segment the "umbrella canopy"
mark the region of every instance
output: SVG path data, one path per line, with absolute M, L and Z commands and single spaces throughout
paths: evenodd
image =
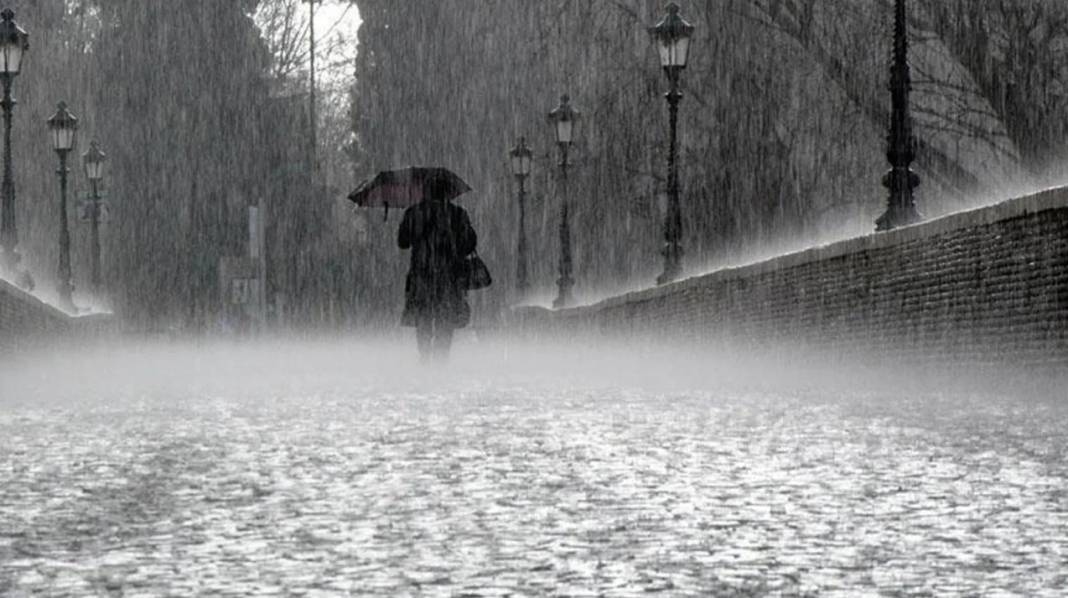
M 437 199 L 452 200 L 471 190 L 467 183 L 449 169 L 441 167 L 410 167 L 404 169 L 380 172 L 376 176 L 361 183 L 348 197 L 352 201 L 359 206 L 371 208 L 406 208 L 424 201 L 432 191 L 443 196 Z

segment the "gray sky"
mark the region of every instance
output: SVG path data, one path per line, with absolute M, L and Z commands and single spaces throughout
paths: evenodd
M 330 85 L 351 76 L 352 69 L 350 65 L 356 53 L 357 31 L 361 21 L 356 5 L 345 0 L 325 0 L 318 7 L 316 13 L 316 37 L 321 41 L 341 35 L 346 42 L 342 54 L 327 55 L 317 52 L 317 56 L 322 69 L 323 84 Z

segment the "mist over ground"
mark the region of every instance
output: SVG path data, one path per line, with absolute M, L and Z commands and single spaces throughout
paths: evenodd
M 461 332 L 451 358 L 443 364 L 420 365 L 410 332 L 370 332 L 362 337 L 311 333 L 244 339 L 222 337 L 112 340 L 43 347 L 35 350 L 6 354 L 0 363 L 1 397 L 12 403 L 60 402 L 95 397 L 199 396 L 204 393 L 256 399 L 299 391 L 311 396 L 329 393 L 367 392 L 428 394 L 519 385 L 544 390 L 635 388 L 657 393 L 696 392 L 731 394 L 750 391 L 904 397 L 986 395 L 1027 402 L 1063 399 L 1064 379 L 1055 371 L 992 365 L 987 368 L 916 363 L 899 364 L 857 351 L 842 356 L 785 346 L 769 346 L 764 350 L 673 343 L 668 339 L 632 338 L 599 340 L 582 338 L 528 340 L 497 333 Z
M 667 350 L 651 344 L 534 344 L 462 337 L 448 366 L 419 367 L 409 338 L 140 342 L 24 355 L 0 363 L 0 593 L 17 597 L 47 590 L 86 594 L 126 591 L 188 595 L 545 595 L 748 595 L 843 596 L 862 590 L 986 596 L 996 589 L 1052 597 L 1064 587 L 1068 531 L 1068 407 L 1057 381 L 1001 375 L 995 377 L 920 375 L 893 365 L 880 370 L 841 363 L 819 369 L 777 356 L 770 360 L 690 349 Z

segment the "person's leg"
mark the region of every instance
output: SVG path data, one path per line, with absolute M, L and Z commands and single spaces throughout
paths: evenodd
M 434 333 L 433 320 L 428 318 L 423 318 L 418 321 L 416 328 L 416 336 L 418 349 L 421 361 L 426 362 L 432 357 L 434 350 Z
M 435 330 L 434 348 L 436 357 L 441 360 L 447 360 L 450 352 L 453 336 L 453 329 L 452 325 L 446 322 L 438 321 Z

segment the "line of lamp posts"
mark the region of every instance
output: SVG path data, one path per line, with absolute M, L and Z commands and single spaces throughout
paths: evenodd
M 29 48 L 29 35 L 14 20 L 14 11 L 5 8 L 0 14 L 0 83 L 3 87 L 3 97 L 0 101 L 4 120 L 4 158 L 2 183 L 0 187 L 0 246 L 2 250 L 2 267 L 7 276 L 23 287 L 32 288 L 32 279 L 26 271 L 19 272 L 20 255 L 17 250 L 19 241 L 15 213 L 16 198 L 13 177 L 11 138 L 13 110 L 17 102 L 13 99 L 12 90 L 15 77 L 20 73 L 23 60 Z M 56 112 L 47 122 L 51 134 L 53 147 L 59 158 L 58 176 L 60 185 L 59 206 L 59 256 L 57 270 L 57 286 L 60 308 L 72 313 L 77 312 L 72 297 L 74 289 L 71 264 L 71 244 L 67 204 L 69 167 L 68 159 L 75 146 L 78 120 L 61 101 Z M 90 184 L 91 193 L 88 204 L 88 218 L 91 224 L 91 284 L 95 292 L 101 291 L 100 238 L 99 228 L 102 214 L 100 185 L 104 176 L 106 157 L 94 140 L 83 157 L 84 172 Z
M 920 183 L 920 177 L 911 169 L 917 150 L 910 112 L 911 75 L 908 61 L 907 0 L 894 0 L 894 26 L 890 81 L 891 109 L 887 146 L 887 158 L 891 165 L 882 182 L 889 192 L 887 209 L 876 221 L 876 231 L 885 231 L 919 222 L 923 218 L 914 205 L 914 191 Z M 649 30 L 657 42 L 661 65 L 669 81 L 669 89 L 665 95 L 669 108 L 669 150 L 668 154 L 667 207 L 664 219 L 663 271 L 657 279 L 657 285 L 675 281 L 682 271 L 681 218 L 677 156 L 677 132 L 678 106 L 682 96 L 679 86 L 681 74 L 685 68 L 694 27 L 680 16 L 678 4 L 670 3 L 665 17 Z M 571 305 L 573 285 L 567 186 L 568 151 L 572 143 L 579 114 L 570 104 L 568 96 L 564 95 L 559 106 L 548 114 L 560 152 L 561 210 L 560 226 L 558 295 L 553 304 L 555 308 Z M 517 291 L 522 298 L 528 290 L 525 221 L 525 181 L 531 170 L 533 154 L 523 138 L 510 153 L 512 170 L 518 182 L 519 196 L 519 217 Z
M 662 254 L 664 261 L 663 271 L 657 279 L 657 284 L 665 284 L 676 280 L 682 269 L 681 220 L 677 156 L 677 132 L 678 106 L 682 96 L 679 86 L 681 73 L 686 67 L 691 39 L 695 28 L 680 16 L 678 4 L 672 3 L 667 6 L 667 14 L 654 26 L 649 29 L 657 44 L 661 65 L 668 79 L 669 89 L 665 96 L 668 102 L 670 135 L 668 156 L 667 207 L 663 225 L 664 244 Z M 571 104 L 569 96 L 565 94 L 561 98 L 560 104 L 548 113 L 548 121 L 552 126 L 560 156 L 559 173 L 561 203 L 559 226 L 558 294 L 553 303 L 554 308 L 568 307 L 573 301 L 572 289 L 574 285 L 570 227 L 570 201 L 568 190 L 569 151 L 573 143 L 580 114 Z M 525 182 L 531 172 L 534 152 L 527 146 L 525 138 L 520 138 L 517 144 L 509 153 L 511 170 L 517 181 L 519 213 L 517 248 L 516 292 L 523 298 L 529 290 L 526 227 L 526 195 Z

